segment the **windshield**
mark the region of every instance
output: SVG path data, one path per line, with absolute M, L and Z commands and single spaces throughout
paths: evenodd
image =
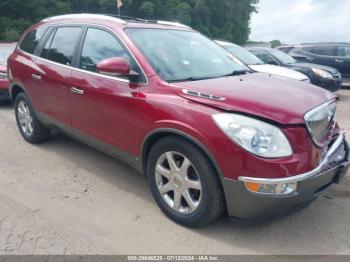
M 10 55 L 11 55 L 15 48 L 15 45 L 7 45 L 5 46 L 0 46 L 0 64 L 7 64 L 7 60 Z
M 296 63 L 296 60 L 292 57 L 285 53 L 279 50 L 275 49 L 269 49 L 269 51 L 273 56 L 279 60 L 284 64 L 292 64 Z
M 221 77 L 235 73 L 249 70 L 245 65 L 238 64 L 231 59 L 229 53 L 212 41 L 196 32 L 190 31 L 151 29 L 126 29 L 128 34 L 145 56 L 153 68 L 162 79 L 167 82 L 186 81 L 190 81 Z
M 239 46 L 232 45 L 228 45 L 223 47 L 229 51 L 240 60 L 246 64 L 249 65 L 259 65 L 264 64 L 261 60 L 244 48 Z

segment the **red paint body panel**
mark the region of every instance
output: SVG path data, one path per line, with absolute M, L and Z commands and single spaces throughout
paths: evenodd
M 187 98 L 227 110 L 234 111 L 243 112 L 265 118 L 287 125 L 304 123 L 304 114 L 328 100 L 335 99 L 335 95 L 325 90 L 321 90 L 317 87 L 305 84 L 299 81 L 290 81 L 286 82 L 265 74 L 256 73 L 237 77 L 230 77 L 201 81 L 181 83 L 174 85 L 178 94 Z M 211 100 L 185 95 L 181 90 L 186 89 L 222 97 L 226 99 L 222 101 Z
M 267 178 L 280 178 L 296 175 L 312 170 L 319 164 L 321 149 L 315 147 L 308 132 L 304 126 L 304 114 L 311 109 L 331 99 L 335 99 L 334 95 L 322 89 L 305 85 L 296 81 L 275 79 L 259 74 L 253 74 L 209 80 L 174 84 L 170 85 L 161 80 L 141 53 L 124 32 L 125 27 L 132 27 L 174 29 L 170 26 L 116 23 L 109 19 L 101 19 L 92 23 L 90 18 L 84 19 L 62 19 L 45 23 L 50 25 L 67 23 L 92 24 L 102 26 L 114 31 L 132 52 L 144 71 L 148 79 L 147 85 L 136 86 L 122 81 L 108 79 L 104 77 L 48 62 L 23 53 L 17 49 L 10 59 L 12 74 L 11 84 L 20 83 L 28 93 L 36 110 L 81 132 L 124 151 L 137 157 L 141 157 L 143 143 L 149 134 L 161 129 L 171 129 L 185 134 L 197 141 L 210 153 L 224 177 L 234 179 L 244 176 Z M 256 116 L 279 124 L 290 142 L 294 152 L 293 156 L 277 159 L 264 159 L 253 155 L 231 141 L 217 126 L 211 116 L 224 111 L 233 111 Z M 226 98 L 222 102 L 185 95 L 181 89 L 198 91 Z M 70 92 L 70 87 L 76 87 L 84 91 L 84 97 Z M 39 73 L 44 81 L 38 83 L 30 77 L 34 73 Z
M 71 85 L 79 88 L 84 91 L 84 96 L 72 93 L 70 95 L 70 99 L 72 122 L 72 128 L 90 135 L 102 141 L 127 152 L 135 154 L 134 139 L 134 112 L 137 108 L 135 105 L 135 97 L 138 92 L 138 86 L 132 86 L 127 83 L 104 78 L 104 77 L 73 70 L 71 78 Z

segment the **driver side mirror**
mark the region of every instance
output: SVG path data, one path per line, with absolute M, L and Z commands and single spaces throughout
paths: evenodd
M 98 73 L 109 76 L 118 77 L 129 77 L 130 73 L 130 66 L 129 62 L 125 59 L 120 57 L 111 57 L 113 58 L 106 59 L 97 64 L 96 69 Z

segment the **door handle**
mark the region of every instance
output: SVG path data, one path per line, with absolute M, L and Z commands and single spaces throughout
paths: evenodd
M 40 75 L 36 74 L 32 74 L 31 77 L 36 80 L 41 80 L 42 78 Z
M 345 61 L 338 59 L 336 59 L 335 62 L 339 63 L 343 63 Z
M 71 92 L 76 94 L 83 95 L 84 95 L 84 91 L 78 88 L 74 87 L 73 86 L 70 90 Z

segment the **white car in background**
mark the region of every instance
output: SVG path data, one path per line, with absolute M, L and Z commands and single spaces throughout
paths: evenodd
M 226 49 L 233 55 L 235 60 L 238 60 L 242 63 L 248 65 L 250 69 L 257 72 L 266 73 L 275 76 L 284 77 L 300 81 L 307 83 L 310 83 L 310 79 L 305 75 L 296 71 L 278 66 L 266 64 L 253 54 L 246 49 L 242 47 L 229 42 L 221 41 L 216 40 L 215 42 Z

